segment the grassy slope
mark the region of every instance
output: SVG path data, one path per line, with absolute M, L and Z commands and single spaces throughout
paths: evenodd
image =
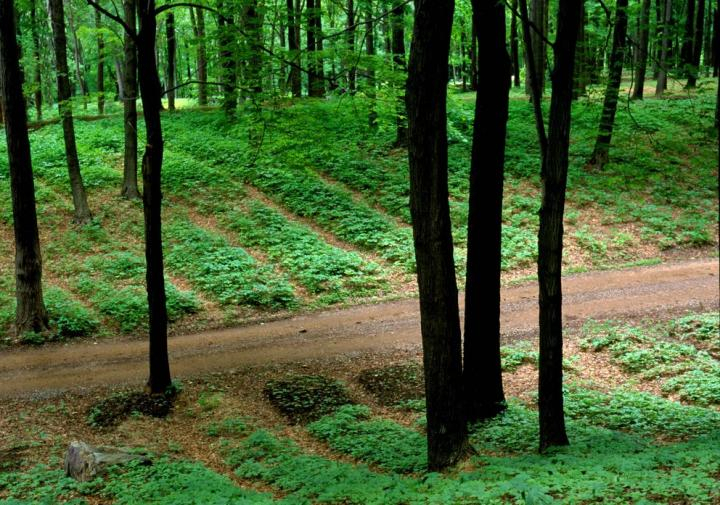
M 268 107 L 256 125 L 245 115 L 231 125 L 217 112 L 184 112 L 164 116 L 167 144 L 163 183 L 166 197 L 165 230 L 171 316 L 187 328 L 200 328 L 278 311 L 340 303 L 397 294 L 412 270 L 413 256 L 407 204 L 408 187 L 405 154 L 391 149 L 392 131 L 367 132 L 364 103 L 360 100 L 304 101 L 291 106 Z M 637 103 L 619 110 L 611 163 L 602 174 L 582 169 L 592 147 L 600 104 L 583 100 L 575 105 L 568 193 L 566 269 L 586 269 L 657 257 L 666 248 L 712 244 L 716 241 L 715 156 L 711 127 L 714 102 L 710 92 L 693 98 Z M 116 197 L 121 168 L 122 132 L 117 117 L 94 122 L 77 122 L 77 134 L 83 172 L 97 224 L 80 230 L 70 225 L 71 207 L 59 125 L 48 126 L 31 135 L 47 286 L 52 286 L 50 310 L 58 329 L 54 337 L 121 332 L 140 333 L 145 326 L 141 205 Z M 511 103 L 507 156 L 503 268 L 510 273 L 529 267 L 535 258 L 539 197 L 538 157 L 530 108 L 524 98 L 514 97 Z M 458 271 L 463 271 L 468 168 L 473 102 L 472 94 L 454 94 L 450 101 L 450 182 Z M 12 233 L 6 158 L 0 154 L 0 247 L 3 253 L 0 263 L 0 339 L 12 321 Z M 249 145 L 249 128 L 263 132 L 261 145 Z

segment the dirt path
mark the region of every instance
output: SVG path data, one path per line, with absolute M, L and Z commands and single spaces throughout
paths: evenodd
M 326 358 L 339 355 L 359 355 L 363 352 L 415 348 L 420 346 L 418 300 L 402 300 L 393 302 L 301 315 L 289 319 L 236 328 L 175 337 L 170 340 L 171 366 L 174 376 L 179 378 L 247 366 Z M 588 319 L 653 317 L 662 318 L 688 310 L 699 311 L 717 310 L 719 305 L 718 259 L 679 262 L 640 268 L 575 275 L 564 279 L 564 314 L 566 327 L 578 326 Z M 51 396 L 59 392 L 115 384 L 141 384 L 147 373 L 147 343 L 139 341 L 113 341 L 96 343 L 81 343 L 5 351 L 0 356 L 0 397 L 33 396 Z M 532 338 L 536 332 L 537 307 L 535 283 L 503 289 L 502 331 L 505 339 Z

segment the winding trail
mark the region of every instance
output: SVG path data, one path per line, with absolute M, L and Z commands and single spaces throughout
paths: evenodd
M 359 355 L 363 352 L 420 348 L 418 300 L 410 299 L 299 315 L 288 319 L 234 328 L 172 337 L 169 342 L 172 371 L 175 377 L 187 377 L 248 366 L 326 358 L 341 355 Z M 589 318 L 604 319 L 664 318 L 687 311 L 711 311 L 719 308 L 718 259 L 703 259 L 616 271 L 604 271 L 564 277 L 564 322 L 566 327 L 577 327 Z M 64 391 L 123 384 L 141 384 L 147 375 L 147 344 L 143 341 L 114 340 L 96 343 L 82 342 L 3 351 L 0 355 L 0 398 L 31 396 L 51 396 Z M 537 327 L 537 283 L 527 284 L 504 288 L 502 292 L 502 331 L 504 339 L 534 338 Z

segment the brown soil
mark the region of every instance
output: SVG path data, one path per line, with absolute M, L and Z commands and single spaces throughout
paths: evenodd
M 342 357 L 350 361 L 368 353 L 417 354 L 420 348 L 418 300 L 413 299 L 300 315 L 287 319 L 216 331 L 173 337 L 169 343 L 172 369 L 175 377 L 187 379 L 209 373 L 228 372 L 273 364 L 278 366 Z M 718 259 L 705 259 L 617 271 L 598 272 L 567 277 L 563 281 L 565 326 L 575 328 L 589 319 L 613 319 L 665 318 L 688 311 L 717 310 L 719 304 L 718 289 Z M 68 391 L 80 391 L 105 386 L 141 384 L 147 372 L 147 343 L 120 338 L 98 343 L 81 342 L 5 351 L 0 358 L 0 397 L 52 397 Z M 535 282 L 503 289 L 502 331 L 505 340 L 536 337 L 537 287 Z M 366 369 L 373 364 L 364 362 Z

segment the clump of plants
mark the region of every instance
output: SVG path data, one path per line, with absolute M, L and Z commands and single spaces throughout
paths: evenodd
M 375 397 L 381 405 L 394 405 L 424 398 L 424 376 L 422 364 L 412 362 L 379 368 L 368 369 L 361 372 L 357 379 L 363 388 Z
M 317 375 L 296 375 L 285 378 L 268 381 L 264 388 L 264 394 L 273 406 L 294 423 L 304 424 L 316 420 L 337 410 L 341 406 L 353 403 L 344 384 L 334 379 Z
M 163 394 L 153 394 L 136 391 L 126 391 L 116 393 L 93 404 L 88 411 L 87 418 L 87 424 L 97 428 L 113 428 L 129 417 L 138 415 L 142 415 L 160 418 L 166 417 L 171 411 L 179 391 L 177 387 L 172 386 Z

